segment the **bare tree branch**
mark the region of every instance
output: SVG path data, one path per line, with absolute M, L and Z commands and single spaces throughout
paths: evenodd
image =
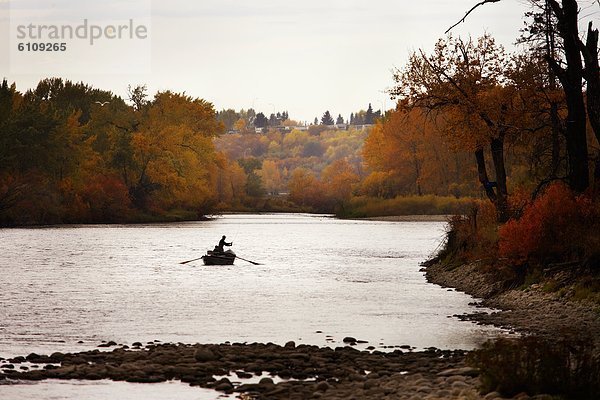
M 501 1 L 499 0 L 482 0 L 470 9 L 460 20 L 445 31 L 445 35 L 446 34 L 452 30 L 453 28 L 462 23 L 465 22 L 466 18 L 477 8 L 488 3 L 495 3 Z

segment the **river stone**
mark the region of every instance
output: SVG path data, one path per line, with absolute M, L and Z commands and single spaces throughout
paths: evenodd
M 229 391 L 233 389 L 233 385 L 232 384 L 228 378 L 223 378 L 214 384 L 213 389 L 220 391 Z
M 273 386 L 274 384 L 273 380 L 271 378 L 267 377 L 260 378 L 259 385 L 264 386 Z
M 489 393 L 484 396 L 484 400 L 493 400 L 501 398 L 501 394 L 497 392 L 494 391 Z
M 296 346 L 294 341 L 288 341 L 285 345 L 284 347 L 287 348 L 295 348 Z
M 453 375 L 447 378 L 447 383 L 451 384 L 458 381 L 465 382 L 465 377 L 461 375 Z
M 253 377 L 253 375 L 244 371 L 235 371 L 235 373 L 239 379 L 249 379 Z
M 420 393 L 430 393 L 432 390 L 433 389 L 429 386 L 423 385 L 425 386 L 420 386 L 416 388 L 416 391 Z
M 352 337 L 345 337 L 343 340 L 344 343 L 355 344 L 357 342 L 356 338 Z
M 203 362 L 214 361 L 218 359 L 218 358 L 210 349 L 203 347 L 199 347 L 201 348 L 196 349 L 194 353 L 194 358 L 199 362 Z
M 471 386 L 466 383 L 462 381 L 456 381 L 451 384 L 452 388 L 457 389 L 461 389 L 468 388 Z
M 50 360 L 57 363 L 62 362 L 65 358 L 65 354 L 64 354 L 60 352 L 55 352 L 50 355 Z
M 448 376 L 459 375 L 466 376 L 475 377 L 479 376 L 480 373 L 478 369 L 470 367 L 462 367 L 464 368 L 459 368 L 449 369 L 442 371 L 437 374 L 439 376 Z
M 324 392 L 328 390 L 330 386 L 327 382 L 323 381 L 322 381 L 317 384 L 316 389 L 321 392 Z
M 378 385 L 378 381 L 375 379 L 367 379 L 363 384 L 363 388 L 366 390 L 370 389 L 377 386 Z

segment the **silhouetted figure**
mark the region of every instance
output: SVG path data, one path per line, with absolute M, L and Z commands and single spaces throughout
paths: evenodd
M 224 252 L 224 246 L 232 246 L 232 242 L 228 243 L 225 241 L 226 237 L 224 234 L 219 242 L 219 244 L 215 247 L 215 251 L 220 252 Z

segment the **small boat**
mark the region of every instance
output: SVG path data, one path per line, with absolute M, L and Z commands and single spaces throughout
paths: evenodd
M 206 265 L 233 265 L 236 258 L 236 254 L 230 250 L 224 252 L 212 251 L 207 251 L 207 255 L 201 256 L 205 266 Z

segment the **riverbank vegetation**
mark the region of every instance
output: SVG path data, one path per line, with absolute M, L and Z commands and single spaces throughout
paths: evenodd
M 416 51 L 407 65 L 395 73 L 396 86 L 391 92 L 400 99 L 396 113 L 407 114 L 406 121 L 414 113 L 423 113 L 452 147 L 471 152 L 477 179 L 486 198 L 477 200 L 469 212 L 451 219 L 445 246 L 430 263 L 428 275 L 433 282 L 452 286 L 484 298 L 484 304 L 498 308 L 509 308 L 531 320 L 536 312 L 543 316 L 533 324 L 516 319 L 512 322 L 529 332 L 543 332 L 543 338 L 492 342 L 471 354 L 471 364 L 481 369 L 482 393 L 499 392 L 505 396 L 546 393 L 566 398 L 587 399 L 598 393 L 600 356 L 597 328 L 600 297 L 600 162 L 599 150 L 600 130 L 600 75 L 598 67 L 598 32 L 590 21 L 585 32 L 579 32 L 580 7 L 576 0 L 532 2 L 537 7 L 528 17 L 520 40 L 526 51 L 508 56 L 488 35 L 476 40 L 450 37 L 439 41 L 432 52 Z M 575 315 L 561 314 L 561 320 L 587 314 L 583 324 L 545 331 L 537 322 L 562 326 L 544 312 L 558 308 L 572 311 Z M 481 317 L 489 323 L 494 317 Z
M 598 31 L 590 23 L 583 35 L 579 34 L 577 1 L 542 2 L 529 14 L 520 40 L 525 50 L 517 54 L 507 54 L 488 34 L 476 40 L 450 37 L 439 41 L 432 52 L 416 51 L 405 67 L 396 71 L 394 78 L 397 84 L 391 91 L 399 100 L 395 118 L 412 127 L 412 120 L 426 119 L 419 125 L 426 129 L 427 124 L 453 148 L 471 153 L 472 167 L 485 198 L 474 203 L 470 211 L 453 219 L 446 250 L 440 255 L 460 263 L 485 258 L 498 267 L 510 267 L 523 275 L 541 268 L 569 266 L 597 271 L 600 251 L 600 199 L 600 162 L 598 140 L 600 136 L 598 48 Z M 382 122 L 383 129 L 396 122 L 390 118 Z

